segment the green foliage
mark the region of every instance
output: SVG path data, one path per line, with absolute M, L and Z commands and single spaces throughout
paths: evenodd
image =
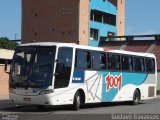
M 1 37 L 0 40 L 0 48 L 6 49 L 13 50 L 17 47 L 18 44 L 14 41 L 9 40 L 7 37 Z

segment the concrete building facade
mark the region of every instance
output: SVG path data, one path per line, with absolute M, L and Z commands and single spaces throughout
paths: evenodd
M 124 16 L 125 0 L 22 0 L 22 43 L 35 42 L 48 42 L 46 41 L 55 42 L 60 42 L 75 43 L 83 45 L 98 46 L 100 37 L 105 37 L 109 35 L 124 35 Z

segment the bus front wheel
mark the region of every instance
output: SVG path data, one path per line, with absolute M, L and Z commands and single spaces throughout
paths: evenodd
M 80 108 L 81 102 L 81 98 L 80 93 L 81 92 L 77 91 L 74 97 L 73 108 L 73 110 L 78 111 Z
M 133 99 L 132 104 L 135 105 L 139 104 L 140 98 L 140 91 L 137 89 L 136 89 L 133 95 Z

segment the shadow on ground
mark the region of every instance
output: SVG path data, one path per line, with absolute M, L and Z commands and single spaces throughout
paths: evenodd
M 30 112 L 34 113 L 43 112 L 41 113 L 56 111 L 73 111 L 72 107 L 71 105 L 59 106 L 48 106 L 44 109 L 36 109 L 38 108 L 34 105 L 32 105 L 18 106 L 14 104 L 13 103 L 11 107 L 7 107 L 0 109 L 0 113 L 1 111 L 6 112 L 11 112 L 9 113 L 16 112 L 27 112 L 31 113 Z M 83 105 L 81 106 L 81 110 L 87 109 L 102 108 L 106 107 L 111 108 L 109 107 L 125 106 L 130 106 L 132 105 L 128 102 L 117 102 L 115 103 L 99 103 L 89 104 Z M 140 104 L 146 104 L 142 102 L 141 102 Z

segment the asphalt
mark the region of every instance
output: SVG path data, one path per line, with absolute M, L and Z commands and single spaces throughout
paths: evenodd
M 140 104 L 135 106 L 124 103 L 113 103 L 93 104 L 89 104 L 82 106 L 80 110 L 78 111 L 73 111 L 71 106 L 54 106 L 48 107 L 44 110 L 40 110 L 36 109 L 36 106 L 30 105 L 31 106 L 18 105 L 14 104 L 9 101 L 8 96 L 1 96 L 0 99 L 0 120 L 49 120 L 78 120 L 105 120 L 115 120 L 119 119 L 115 117 L 125 116 L 134 119 L 134 116 L 137 115 L 141 114 L 145 116 L 146 117 L 145 115 L 151 115 L 152 118 L 148 119 L 146 120 L 151 120 L 151 119 L 156 116 L 155 120 L 160 120 L 160 95 L 156 98 L 151 100 L 141 101 Z M 128 118 L 122 118 L 122 120 L 126 120 Z

